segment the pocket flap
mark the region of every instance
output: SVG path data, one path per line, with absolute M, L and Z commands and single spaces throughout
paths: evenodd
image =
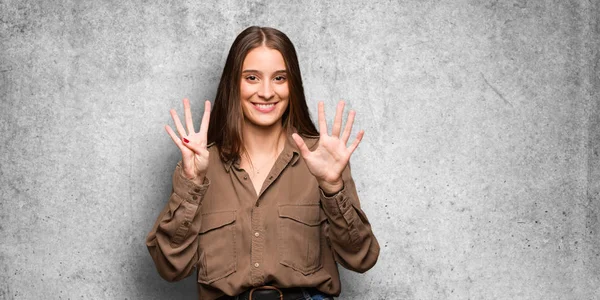
M 236 218 L 235 211 L 224 211 L 222 212 L 216 212 L 203 214 L 201 224 L 200 233 L 205 233 L 211 230 L 230 224 L 234 222 Z
M 291 219 L 309 226 L 317 226 L 325 220 L 326 217 L 323 213 L 322 215 L 320 207 L 317 203 L 313 205 L 279 205 L 279 217 Z

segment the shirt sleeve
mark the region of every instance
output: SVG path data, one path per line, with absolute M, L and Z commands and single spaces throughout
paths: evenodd
M 182 172 L 181 162 L 179 162 L 173 174 L 172 181 L 172 192 L 166 205 L 158 217 L 152 229 L 146 239 L 146 244 L 159 273 L 165 280 L 172 281 L 181 280 L 190 274 L 197 261 L 197 239 L 200 228 L 200 217 L 198 212 L 210 183 L 209 179 L 205 176 L 203 184 L 198 185 L 185 177 Z
M 372 231 L 371 226 L 365 214 L 360 207 L 360 203 L 354 182 L 351 176 L 349 165 L 343 172 L 342 177 L 344 184 L 342 190 L 335 194 L 327 197 L 324 192 L 320 190 L 321 198 L 321 202 L 329 223 L 328 235 L 336 261 L 346 268 L 358 272 L 364 272 L 370 269 L 377 261 L 380 249 L 379 245 Z

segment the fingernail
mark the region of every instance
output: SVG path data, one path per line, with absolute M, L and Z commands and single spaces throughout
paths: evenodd
M 189 143 L 189 140 L 185 138 L 183 138 L 183 140 L 185 143 Z

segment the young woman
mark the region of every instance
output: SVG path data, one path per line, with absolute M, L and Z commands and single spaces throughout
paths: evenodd
M 318 132 L 311 121 L 304 94 L 299 66 L 294 46 L 285 34 L 273 28 L 249 27 L 236 38 L 228 55 L 212 110 L 207 100 L 199 131 L 194 127 L 188 99 L 183 99 L 185 128 L 174 109 L 171 113 L 177 134 L 167 124 L 166 130 L 183 155 L 173 174 L 172 194 L 147 238 L 147 246 L 161 276 L 170 281 L 180 280 L 195 271 L 197 275 L 199 299 L 331 299 L 341 291 L 337 264 L 358 272 L 364 272 L 372 267 L 378 259 L 379 246 L 360 204 L 348 164 L 350 157 L 362 138 L 362 130 L 347 147 L 355 114 L 352 110 L 342 128 L 344 102 L 338 104 L 331 134 L 328 133 L 323 102 L 318 105 Z

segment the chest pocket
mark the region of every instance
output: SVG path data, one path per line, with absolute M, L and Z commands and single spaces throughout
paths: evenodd
M 202 214 L 201 225 L 198 242 L 198 252 L 199 256 L 198 269 L 198 282 L 208 284 L 231 274 L 236 271 L 237 258 L 235 248 L 235 233 L 234 226 L 236 218 L 236 211 L 224 211 L 222 212 L 215 212 Z
M 321 230 L 321 226 L 326 218 L 318 203 L 313 205 L 280 205 L 278 210 L 279 212 L 279 241 L 280 263 L 285 266 L 290 267 L 303 274 L 308 275 L 317 271 L 322 267 L 321 258 L 321 243 L 325 241 Z

